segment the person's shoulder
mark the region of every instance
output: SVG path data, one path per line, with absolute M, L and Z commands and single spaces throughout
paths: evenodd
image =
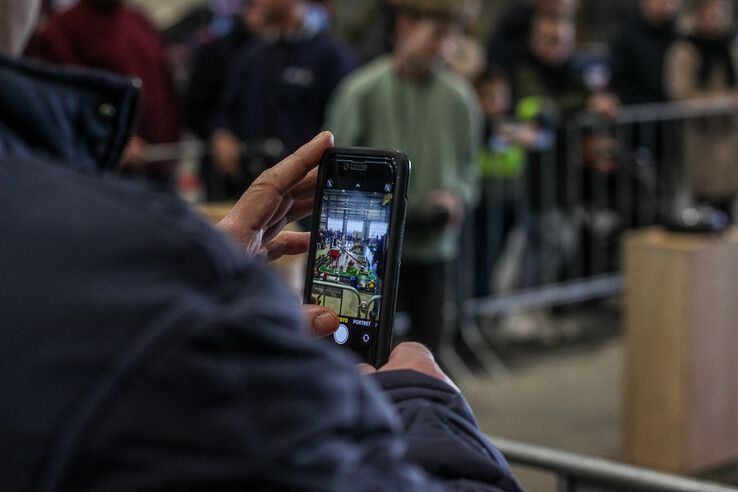
M 392 63 L 389 55 L 382 55 L 362 66 L 361 71 L 366 79 L 386 77 L 392 74 Z
M 329 28 L 321 28 L 315 32 L 309 38 L 309 42 L 321 46 L 324 50 L 341 51 L 349 49 L 347 45 L 333 34 Z
M 355 95 L 360 95 L 371 92 L 385 82 L 392 76 L 391 69 L 391 64 L 388 57 L 381 57 L 357 69 L 345 78 L 342 84 L 344 92 Z
M 94 233 L 97 246 L 108 245 L 105 254 L 113 257 L 117 254 L 126 255 L 126 248 L 132 252 L 168 252 L 183 258 L 189 254 L 202 260 L 199 272 L 207 271 L 208 275 L 225 276 L 244 267 L 246 260 L 235 245 L 199 216 L 175 194 L 156 190 L 137 182 L 104 173 L 85 172 L 68 168 L 62 163 L 44 159 L 30 157 L 26 158 L 8 158 L 0 160 L 0 167 L 17 185 L 8 190 L 7 202 L 23 203 L 27 213 L 34 214 L 40 222 L 54 223 L 54 232 L 62 236 L 79 230 L 80 237 L 90 232 L 89 224 L 99 224 Z M 39 194 L 30 194 L 26 185 L 32 185 L 45 191 Z M 193 265 L 181 264 L 181 271 L 196 271 Z M 92 244 L 84 244 L 91 249 Z
M 324 28 L 319 31 L 311 38 L 310 43 L 320 52 L 319 57 L 325 60 L 330 60 L 332 64 L 336 62 L 352 70 L 356 65 L 356 57 L 352 50 L 343 42 L 337 38 L 329 29 Z
M 467 105 L 475 103 L 476 99 L 475 91 L 469 81 L 448 68 L 444 68 L 436 72 L 437 81 L 448 96 L 459 102 Z
M 238 57 L 242 50 L 247 47 L 256 40 L 242 29 L 234 28 L 225 35 L 210 40 L 201 45 L 195 52 L 193 65 L 208 65 L 221 62 L 233 63 L 233 60 Z

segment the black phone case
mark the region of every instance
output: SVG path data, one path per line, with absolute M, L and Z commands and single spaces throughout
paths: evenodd
M 319 227 L 320 213 L 327 163 L 338 158 L 345 160 L 355 159 L 359 162 L 366 163 L 389 164 L 394 168 L 396 177 L 393 192 L 395 197 L 400 197 L 396 200 L 392 212 L 388 234 L 385 277 L 382 290 L 382 299 L 376 340 L 369 360 L 364 361 L 376 367 L 386 364 L 391 350 L 393 326 L 400 270 L 401 256 L 407 204 L 407 193 L 411 168 L 411 163 L 401 151 L 350 147 L 334 147 L 325 152 L 320 162 L 317 180 L 319 188 L 315 197 L 314 210 L 311 227 L 311 236 L 304 292 L 304 303 L 309 303 L 311 294 L 313 265 L 315 260 L 316 248 L 315 234 Z

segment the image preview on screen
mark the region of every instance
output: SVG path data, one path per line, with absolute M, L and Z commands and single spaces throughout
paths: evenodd
M 316 237 L 314 269 L 311 293 L 311 302 L 325 306 L 336 312 L 347 330 L 336 338 L 337 343 L 345 343 L 348 339 L 348 329 L 357 329 L 362 333 L 357 337 L 366 344 L 374 337 L 380 311 L 387 236 L 391 214 L 392 194 L 341 189 L 330 189 L 332 183 L 328 182 L 322 200 L 318 233 Z

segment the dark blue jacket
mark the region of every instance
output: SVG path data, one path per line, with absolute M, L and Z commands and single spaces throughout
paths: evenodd
M 238 247 L 190 212 L 186 204 L 80 163 L 108 165 L 130 123 L 93 117 L 101 102 L 120 103 L 108 115 L 124 110 L 131 86 L 112 78 L 47 72 L 0 60 L 0 80 L 23 82 L 10 86 L 0 83 L 0 101 L 7 105 L 15 92 L 17 112 L 1 111 L 0 202 L 0 485 L 5 490 L 404 490 L 519 490 L 504 460 L 480 432 L 462 396 L 440 381 L 410 371 L 363 378 L 343 353 L 307 336 L 299 305 L 267 266 L 244 256 Z M 23 140 L 22 135 L 54 135 L 68 135 L 53 148 Z
M 64 162 L 65 166 L 87 171 L 115 169 L 130 136 L 138 112 L 140 81 L 120 78 L 103 72 L 66 69 L 39 63 L 19 63 L 0 55 L 0 158 L 11 156 L 19 157 L 40 156 Z
M 354 60 L 347 48 L 340 44 L 325 30 L 314 32 L 307 25 L 301 32 L 289 39 L 255 41 L 244 47 L 232 66 L 224 94 L 214 120 L 216 128 L 227 128 L 246 143 L 278 137 L 284 144 L 286 152 L 293 152 L 321 130 L 325 120 L 324 114 L 328 99 L 338 84 L 355 66 Z

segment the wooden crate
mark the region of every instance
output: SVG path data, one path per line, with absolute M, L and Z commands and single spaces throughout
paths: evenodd
M 733 230 L 718 236 L 672 234 L 658 228 L 626 235 L 624 256 L 625 294 L 625 339 L 623 427 L 624 459 L 635 464 L 678 473 L 698 472 L 738 460 L 738 232 Z

